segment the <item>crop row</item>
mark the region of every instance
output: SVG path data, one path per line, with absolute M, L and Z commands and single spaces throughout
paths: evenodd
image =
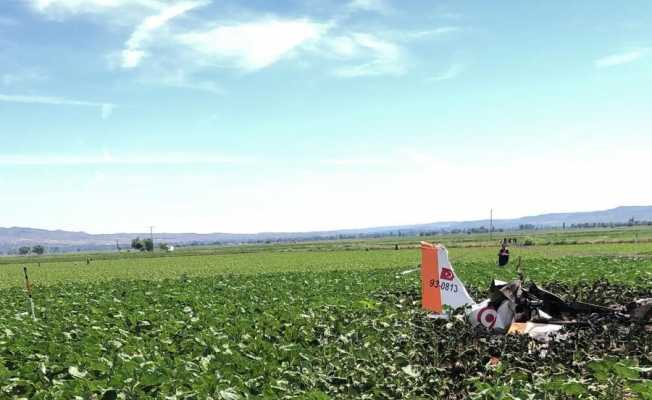
M 572 329 L 565 341 L 541 347 L 520 336 L 499 337 L 474 332 L 461 320 L 431 320 L 421 310 L 417 274 L 402 275 L 395 269 L 186 277 L 153 282 L 141 280 L 56 285 L 35 288 L 37 322 L 29 317 L 21 289 L 0 289 L 0 397 L 44 399 L 99 398 L 237 399 L 254 397 L 332 399 L 357 398 L 497 398 L 504 395 L 564 398 L 626 396 L 651 396 L 652 342 L 644 327 L 607 320 L 594 320 Z M 648 260 L 592 258 L 566 258 L 553 261 L 530 261 L 528 272 L 557 292 L 574 294 L 580 300 L 599 303 L 624 302 L 652 292 Z M 456 266 L 477 298 L 484 294 L 488 275 L 508 275 L 512 273 L 472 262 Z

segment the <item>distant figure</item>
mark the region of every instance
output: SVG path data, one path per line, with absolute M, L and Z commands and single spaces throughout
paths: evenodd
M 399 245 L 397 244 L 395 244 L 395 250 L 399 250 Z
M 507 243 L 503 243 L 498 254 L 498 266 L 504 266 L 508 264 L 509 258 L 509 250 L 506 244 Z

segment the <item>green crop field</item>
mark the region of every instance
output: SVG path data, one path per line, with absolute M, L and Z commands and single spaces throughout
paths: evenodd
M 227 273 L 248 274 L 264 272 L 286 272 L 344 270 L 360 270 L 384 268 L 414 268 L 421 262 L 418 249 L 419 238 L 413 238 L 410 242 L 401 243 L 398 251 L 388 249 L 389 245 L 379 246 L 377 241 L 363 242 L 348 250 L 342 248 L 344 242 L 329 242 L 292 246 L 245 246 L 241 248 L 211 248 L 173 253 L 144 254 L 140 253 L 110 253 L 86 255 L 73 254 L 49 257 L 6 257 L 0 260 L 0 288 L 23 286 L 23 266 L 27 266 L 36 285 L 47 285 L 85 281 L 94 282 L 117 279 L 140 279 L 153 280 L 177 277 L 181 275 L 196 276 L 210 276 Z M 644 258 L 652 257 L 652 242 L 638 243 L 612 243 L 565 245 L 542 245 L 512 248 L 513 260 L 521 255 L 527 272 L 529 259 L 553 259 L 574 256 L 619 256 Z M 493 265 L 497 247 L 455 247 L 459 242 L 444 243 L 448 245 L 452 260 L 477 262 L 487 267 Z M 88 257 L 93 259 L 89 265 L 86 261 Z
M 363 240 L 299 244 L 187 249 L 178 253 L 66 255 L 40 258 L 4 258 L 0 265 L 0 399 L 148 399 L 224 399 L 269 398 L 325 399 L 602 398 L 652 398 L 652 335 L 644 326 L 610 320 L 589 319 L 586 325 L 569 328 L 563 341 L 541 344 L 520 336 L 496 336 L 474 331 L 462 320 L 433 320 L 420 310 L 419 274 L 400 274 L 419 264 L 418 238 Z M 512 248 L 513 263 L 520 255 L 527 278 L 569 298 L 604 304 L 623 304 L 637 297 L 652 297 L 652 242 L 623 240 L 622 233 L 597 232 L 571 244 L 551 244 L 551 234 L 533 237 L 540 245 Z M 480 236 L 469 243 L 454 237 L 443 237 L 456 270 L 476 299 L 483 298 L 491 278 L 513 279 L 513 265 L 502 270 L 495 266 L 496 247 Z M 28 314 L 21 267 L 27 266 L 33 282 L 37 321 Z

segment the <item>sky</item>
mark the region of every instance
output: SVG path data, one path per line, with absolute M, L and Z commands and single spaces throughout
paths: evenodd
M 600 210 L 620 205 L 652 205 L 652 186 L 649 179 L 652 135 L 652 1 L 588 1 L 504 2 L 398 0 L 292 0 L 235 2 L 228 0 L 1 0 L 0 5 L 0 225 L 87 231 L 91 233 L 143 232 L 153 225 L 158 232 L 224 232 L 303 231 L 487 218 L 492 207 L 496 219 L 553 212 Z

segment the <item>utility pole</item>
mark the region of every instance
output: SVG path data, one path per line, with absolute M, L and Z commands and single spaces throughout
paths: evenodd
M 493 230 L 493 210 L 491 207 L 490 212 L 490 224 L 489 231 L 490 241 L 493 241 L 493 234 L 492 236 Z

